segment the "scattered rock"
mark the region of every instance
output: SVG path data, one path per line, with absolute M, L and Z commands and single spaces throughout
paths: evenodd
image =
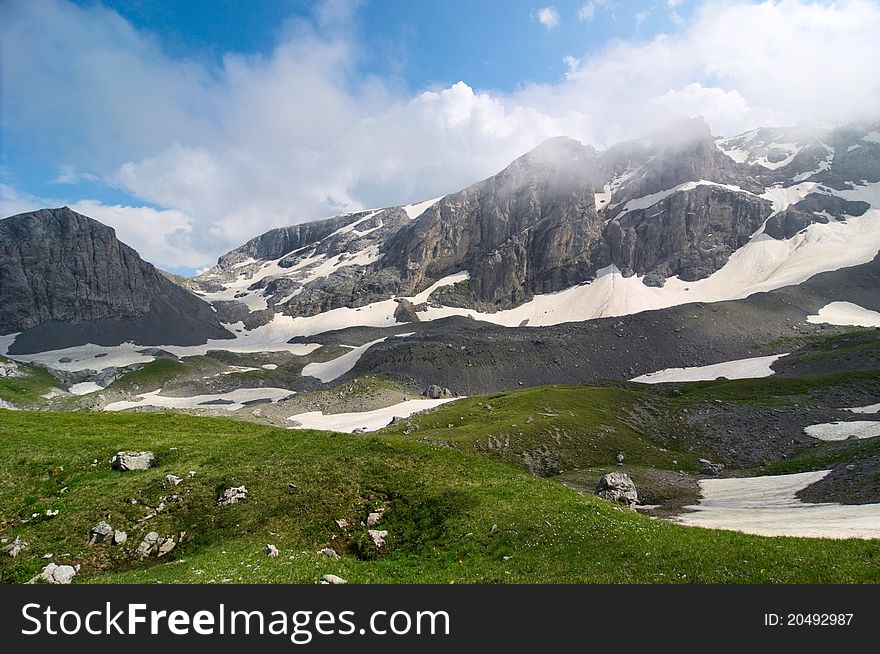
M 104 521 L 101 521 L 91 529 L 89 536 L 88 545 L 92 546 L 103 542 L 112 538 L 114 534 L 114 530 L 109 524 Z
M 125 531 L 115 530 L 113 536 L 113 544 L 118 546 L 123 544 L 127 542 L 127 534 Z
M 318 555 L 328 558 L 332 560 L 339 560 L 340 558 L 339 554 L 335 550 L 331 548 L 327 547 L 318 551 Z
M 196 476 L 196 471 L 192 470 L 191 470 L 187 473 L 190 478 L 192 478 Z
M 149 532 L 137 548 L 136 553 L 142 557 L 146 557 L 158 551 L 158 543 L 160 539 L 158 532 Z
M 45 581 L 51 584 L 62 585 L 70 584 L 80 568 L 80 566 L 62 565 L 57 565 L 53 562 L 44 567 L 40 574 L 29 582 L 30 583 L 40 580 Z
M 394 416 L 390 421 L 387 426 L 398 424 L 407 420 L 407 418 L 399 416 Z
M 320 583 L 323 584 L 339 585 L 348 583 L 346 580 L 338 576 L 330 574 L 323 575 Z
M 617 464 L 621 466 L 623 465 L 625 461 L 625 456 L 623 452 L 617 454 L 616 458 Z
M 342 518 L 340 518 L 335 520 L 335 522 L 340 529 L 346 529 L 349 527 L 349 523 L 346 519 Z
M 176 486 L 180 484 L 183 481 L 182 478 L 172 474 L 165 475 L 165 480 L 169 485 Z
M 121 471 L 146 470 L 155 465 L 155 457 L 154 453 L 147 451 L 137 452 L 131 451 L 127 452 L 121 451 L 111 458 L 110 463 L 113 469 Z
M 244 501 L 247 497 L 248 491 L 244 485 L 237 487 L 233 487 L 225 489 L 222 496 L 218 501 L 218 507 L 224 507 L 236 504 Z
M 9 544 L 4 548 L 6 553 L 11 557 L 14 558 L 18 556 L 18 554 L 28 547 L 28 543 L 22 540 L 20 536 L 16 536 L 12 543 Z
M 366 522 L 366 526 L 369 527 L 375 526 L 381 519 L 383 515 L 385 510 L 384 508 L 381 508 L 376 511 L 369 513 Z
M 726 466 L 720 463 L 714 463 L 705 459 L 700 459 L 699 462 L 701 465 L 700 474 L 706 476 L 717 476 L 721 474 Z
M 368 534 L 373 543 L 377 549 L 381 549 L 385 544 L 385 539 L 388 535 L 388 530 L 368 530 Z
M 271 558 L 275 558 L 279 556 L 279 551 L 276 546 L 271 544 L 267 544 L 264 550 L 265 555 Z
M 638 502 L 638 496 L 636 486 L 627 474 L 617 472 L 613 472 L 603 476 L 599 481 L 597 488 L 597 495 L 602 498 L 611 501 L 621 503 L 633 509 Z
M 176 544 L 173 537 L 169 537 L 165 539 L 160 539 L 157 555 L 159 558 L 171 552 L 175 548 Z

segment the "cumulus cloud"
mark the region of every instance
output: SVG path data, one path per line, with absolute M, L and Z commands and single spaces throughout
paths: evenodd
M 491 174 L 546 138 L 564 134 L 601 147 L 651 131 L 682 115 L 705 115 L 716 134 L 731 135 L 759 125 L 790 124 L 802 119 L 845 120 L 857 109 L 880 107 L 880 77 L 863 72 L 880 70 L 880 6 L 866 0 L 845 0 L 832 4 L 793 0 L 711 3 L 699 7 L 677 33 L 640 41 L 616 41 L 599 50 L 567 56 L 565 77 L 555 84 L 530 84 L 510 93 L 479 91 L 464 82 L 407 95 L 392 83 L 356 75 L 357 46 L 344 24 L 351 19 L 351 3 L 338 0 L 324 5 L 315 20 L 288 24 L 271 53 L 258 56 L 226 55 L 218 66 L 170 58 L 150 35 L 135 30 L 117 14 L 98 5 L 79 6 L 60 1 L 4 3 L 0 12 L 0 113 L 6 130 L 34 135 L 34 146 L 59 161 L 64 194 L 74 193 L 76 180 L 100 178 L 156 209 L 84 201 L 73 207 L 117 227 L 121 237 L 158 265 L 203 267 L 219 254 L 272 227 L 300 222 L 347 210 L 417 201 L 449 192 Z M 33 209 L 36 200 L 14 189 L 3 189 L 1 208 Z
M 578 14 L 578 20 L 586 22 L 592 21 L 595 16 L 597 10 L 608 6 L 608 0 L 589 0 L 580 7 Z
M 557 27 L 560 23 L 560 16 L 558 11 L 555 7 L 550 6 L 539 9 L 535 14 L 536 19 L 547 29 L 551 30 Z

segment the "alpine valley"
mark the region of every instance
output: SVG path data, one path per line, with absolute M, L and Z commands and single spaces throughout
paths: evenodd
M 109 227 L 65 207 L 19 214 L 0 220 L 0 480 L 0 581 L 199 582 L 731 582 L 880 582 L 880 172 L 880 123 L 757 129 L 732 138 L 716 138 L 702 119 L 688 119 L 648 136 L 600 151 L 565 136 L 546 141 L 487 180 L 425 202 L 353 212 L 271 230 L 221 256 L 215 266 L 194 278 L 178 278 L 147 263 Z

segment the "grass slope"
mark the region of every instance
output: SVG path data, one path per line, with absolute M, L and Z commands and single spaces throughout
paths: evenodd
M 538 582 L 880 582 L 880 543 L 868 541 L 823 541 L 788 538 L 765 538 L 682 527 L 646 518 L 502 462 L 393 435 L 361 437 L 278 429 L 229 420 L 162 414 L 33 413 L 0 411 L 0 531 L 7 540 L 20 535 L 30 546 L 16 558 L 0 558 L 0 582 L 23 582 L 49 561 L 83 564 L 77 581 L 122 582 L 314 582 L 329 572 L 360 583 Z M 343 517 L 356 525 L 382 503 L 389 507 L 378 527 L 388 531 L 388 554 L 378 557 L 362 546 L 364 529 L 339 530 L 334 521 Z M 154 530 L 164 535 L 185 531 L 192 538 L 162 559 L 139 560 L 132 552 L 146 533 Z M 159 465 L 147 472 L 112 472 L 106 460 L 120 449 L 150 449 L 156 453 Z M 125 546 L 86 546 L 88 530 L 102 518 L 130 535 Z M 247 502 L 223 509 L 216 507 L 217 494 L 226 486 L 245 484 L 250 492 Z M 161 499 L 174 493 L 183 498 L 152 519 L 140 521 Z M 344 556 L 333 562 L 315 554 L 323 546 L 332 546 Z M 171 472 L 185 478 L 179 486 L 167 488 L 163 477 Z M 266 543 L 276 544 L 282 555 L 273 559 L 261 553 Z M 538 396 L 536 407 L 552 400 Z

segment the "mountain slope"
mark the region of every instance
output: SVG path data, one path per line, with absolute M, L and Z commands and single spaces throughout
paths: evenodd
M 732 299 L 806 280 L 815 273 L 869 262 L 880 249 L 880 230 L 873 228 L 880 211 L 880 141 L 876 125 L 859 124 L 837 129 L 760 130 L 731 139 L 714 139 L 703 121 L 684 121 L 649 137 L 600 152 L 567 138 L 551 139 L 487 180 L 424 205 L 360 212 L 265 234 L 221 258 L 217 266 L 196 280 L 208 301 L 217 302 L 228 319 L 242 320 L 248 328 L 268 323 L 277 314 L 289 315 L 301 333 L 356 324 L 377 326 L 463 314 L 506 325 L 542 325 L 632 313 L 696 300 L 713 301 Z M 356 316 L 345 308 L 361 308 Z
M 0 335 L 21 332 L 10 349 L 12 353 L 58 348 L 90 342 L 110 345 L 133 339 L 142 345 L 203 343 L 209 338 L 232 337 L 220 324 L 212 308 L 158 272 L 151 264 L 144 262 L 134 250 L 116 239 L 115 230 L 65 207 L 21 214 L 0 221 L 0 294 L 3 310 L 0 314 Z

